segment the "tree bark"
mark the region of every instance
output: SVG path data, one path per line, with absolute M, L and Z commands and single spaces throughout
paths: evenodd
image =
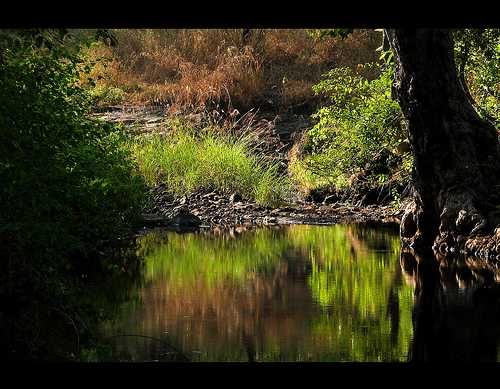
M 242 45 L 245 46 L 249 44 L 252 33 L 251 35 L 251 29 L 243 29 L 242 34 Z
M 417 29 L 413 30 L 386 30 L 395 60 L 395 89 L 397 98 L 408 124 L 409 138 L 414 157 L 413 182 L 413 200 L 405 211 L 401 224 L 401 237 L 403 242 L 413 247 L 431 247 L 441 252 L 453 251 L 463 248 L 471 237 L 478 234 L 491 233 L 498 222 L 494 212 L 500 203 L 500 148 L 498 136 L 494 126 L 480 118 L 471 104 L 458 78 L 454 60 L 452 35 L 446 30 Z

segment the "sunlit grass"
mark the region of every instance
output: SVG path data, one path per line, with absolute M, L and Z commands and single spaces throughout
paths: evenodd
M 137 140 L 130 145 L 140 171 L 149 185 L 164 183 L 173 194 L 182 196 L 202 188 L 214 190 L 229 194 L 236 192 L 246 199 L 255 201 L 261 205 L 275 206 L 285 199 L 290 191 L 290 184 L 285 176 L 278 174 L 278 168 L 277 164 L 270 163 L 253 153 L 248 141 L 244 138 L 238 138 L 234 136 L 217 134 L 211 130 L 197 136 L 185 131 L 166 137 L 157 135 Z

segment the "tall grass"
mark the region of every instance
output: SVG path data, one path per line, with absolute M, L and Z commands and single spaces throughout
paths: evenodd
M 290 185 L 288 179 L 278 173 L 278 165 L 268 161 L 254 153 L 247 138 L 226 134 L 218 134 L 213 131 L 208 130 L 197 136 L 186 131 L 167 136 L 154 135 L 146 138 L 135 140 L 130 146 L 141 173 L 150 185 L 164 183 L 173 194 L 183 196 L 200 189 L 216 190 L 229 194 L 237 192 L 244 198 L 254 201 L 262 205 L 275 206 L 285 199 L 290 191 Z
M 125 94 L 124 100 L 132 103 L 169 104 L 172 110 L 190 110 L 219 105 L 226 107 L 229 103 L 239 109 L 248 109 L 263 103 L 272 98 L 275 104 L 284 109 L 292 105 L 317 100 L 310 88 L 320 80 L 322 74 L 334 66 L 346 66 L 355 67 L 359 64 L 374 61 L 378 54 L 374 51 L 380 44 L 380 34 L 370 30 L 357 30 L 345 39 L 335 38 L 315 39 L 304 29 L 268 29 L 252 30 L 251 36 L 245 42 L 242 29 L 162 29 L 150 30 L 129 29 L 113 31 L 119 41 L 115 47 L 95 46 L 87 53 L 93 58 L 106 57 L 110 59 L 107 68 L 99 68 L 96 73 L 103 77 L 97 84 L 105 98 L 105 88 L 120 88 Z

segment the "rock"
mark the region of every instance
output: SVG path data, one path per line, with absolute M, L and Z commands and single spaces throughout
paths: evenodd
M 414 236 L 416 234 L 417 230 L 417 226 L 416 224 L 412 213 L 408 213 L 403 216 L 403 217 L 401 221 L 401 227 L 400 232 L 402 236 L 406 238 L 410 238 Z
M 231 203 L 240 202 L 242 201 L 242 197 L 241 195 L 237 193 L 233 193 L 230 197 L 229 200 Z
M 289 206 L 286 206 L 278 209 L 280 212 L 281 213 L 293 212 L 297 211 L 297 208 Z
M 150 123 L 157 123 L 163 120 L 162 119 L 161 117 L 155 117 L 150 119 L 149 119 L 145 122 L 149 124 Z
M 181 210 L 186 209 L 186 207 L 182 205 L 178 205 L 172 208 L 172 212 L 177 213 Z
M 202 196 L 202 198 L 211 198 L 216 196 L 216 193 L 215 192 L 212 192 L 208 193 Z
M 275 224 L 277 221 L 277 219 L 272 217 L 266 216 L 263 220 L 263 224 L 269 225 L 270 224 Z
M 197 227 L 202 224 L 201 223 L 201 219 L 184 208 L 181 208 L 173 218 L 173 223 L 180 226 L 181 227 Z
M 169 224 L 170 223 L 170 219 L 158 214 L 142 214 L 142 223 L 146 226 L 150 227 L 165 226 Z
M 333 195 L 329 195 L 325 197 L 322 203 L 322 204 L 327 205 L 336 203 L 338 199 L 338 196 L 334 194 Z

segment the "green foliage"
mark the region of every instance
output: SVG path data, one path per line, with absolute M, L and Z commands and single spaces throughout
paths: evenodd
M 76 50 L 69 51 L 64 46 L 54 43 L 48 47 L 35 39 L 24 38 L 16 40 L 3 39 L 0 66 L 0 182 L 1 212 L 0 237 L 5 255 L 1 263 L 1 280 L 0 295 L 15 299 L 30 296 L 30 303 L 54 307 L 63 311 L 74 304 L 71 310 L 81 309 L 71 296 L 79 291 L 80 275 L 94 269 L 109 269 L 102 259 L 107 244 L 128 230 L 141 205 L 143 192 L 143 180 L 133 173 L 133 164 L 120 129 L 90 118 L 91 97 L 79 87 L 81 72 L 89 72 L 90 68 L 82 66 L 82 60 Z M 39 323 L 30 322 L 33 332 Z
M 0 173 L 4 184 L 1 189 L 6 219 L 15 223 L 29 224 L 34 223 L 47 223 L 79 246 L 85 246 L 84 240 L 92 234 L 100 240 L 108 239 L 124 228 L 124 221 L 130 220 L 137 208 L 140 197 L 141 179 L 131 174 L 132 162 L 123 146 L 123 136 L 118 128 L 88 118 L 87 113 L 90 107 L 88 98 L 77 85 L 78 77 L 78 58 L 59 50 L 39 51 L 26 47 L 17 52 L 6 51 L 2 65 L 0 117 L 2 132 Z
M 472 97 L 476 103 L 476 108 L 481 116 L 490 120 L 498 127 L 500 123 L 500 111 L 499 107 L 500 91 L 500 29 L 465 29 L 454 31 L 455 51 L 455 57 L 459 75 L 462 73 L 468 88 Z
M 121 88 L 105 86 L 106 85 L 101 85 L 91 90 L 91 95 L 95 98 L 96 104 L 100 104 L 115 105 L 119 104 L 123 102 L 125 97 L 125 92 Z
M 399 106 L 391 97 L 392 76 L 394 61 L 391 51 L 382 51 L 380 59 L 384 66 L 369 64 L 358 67 L 357 71 L 342 67 L 335 68 L 326 74 L 325 79 L 312 88 L 317 92 L 330 98 L 331 104 L 321 109 L 313 116 L 319 122 L 306 134 L 302 156 L 291 160 L 290 170 L 296 182 L 309 190 L 334 185 L 338 187 L 347 186 L 361 178 L 370 185 L 377 185 L 395 182 L 403 182 L 409 178 L 412 167 L 412 159 L 409 153 L 398 146 L 406 144 L 406 135 Z M 455 45 L 455 55 L 459 76 L 468 89 L 480 115 L 494 123 L 498 127 L 500 114 L 498 101 L 499 95 L 500 34 L 498 29 L 467 29 L 454 31 Z M 361 74 L 374 67 L 379 67 L 379 76 L 374 79 L 367 79 Z M 400 202 L 398 193 L 391 190 L 395 205 Z M 324 36 L 328 30 L 316 30 L 316 35 Z
M 288 166 L 288 170 L 294 183 L 302 192 L 307 193 L 314 189 L 325 188 L 332 184 L 331 178 L 322 174 L 317 172 L 314 168 L 314 162 L 312 162 L 310 157 L 301 158 L 302 156 L 292 153 Z
M 216 190 L 227 193 L 238 192 L 244 197 L 265 205 L 274 205 L 283 200 L 289 192 L 289 185 L 287 179 L 278 173 L 278 166 L 272 163 L 268 163 L 262 158 L 255 155 L 245 138 L 237 138 L 233 136 L 217 134 L 213 130 L 208 130 L 197 136 L 188 130 L 181 131 L 164 137 L 156 136 L 136 140 L 131 145 L 132 152 L 137 161 L 141 173 L 149 184 L 165 183 L 170 191 L 177 195 L 184 195 L 202 188 Z
M 402 116 L 398 103 L 391 98 L 392 67 L 388 66 L 380 70 L 380 76 L 372 80 L 367 79 L 349 68 L 341 67 L 333 69 L 325 75 L 325 79 L 314 87 L 315 92 L 330 97 L 331 105 L 320 109 L 313 117 L 319 121 L 308 133 L 308 139 L 304 148 L 309 155 L 304 162 L 311 171 L 318 176 L 327 178 L 330 182 L 340 186 L 345 185 L 351 175 L 368 170 L 376 181 L 380 174 L 387 174 L 391 172 L 389 165 L 398 164 L 399 158 L 395 151 L 397 147 L 406 137 L 402 123 Z M 378 65 L 359 65 L 359 71 L 370 69 Z

